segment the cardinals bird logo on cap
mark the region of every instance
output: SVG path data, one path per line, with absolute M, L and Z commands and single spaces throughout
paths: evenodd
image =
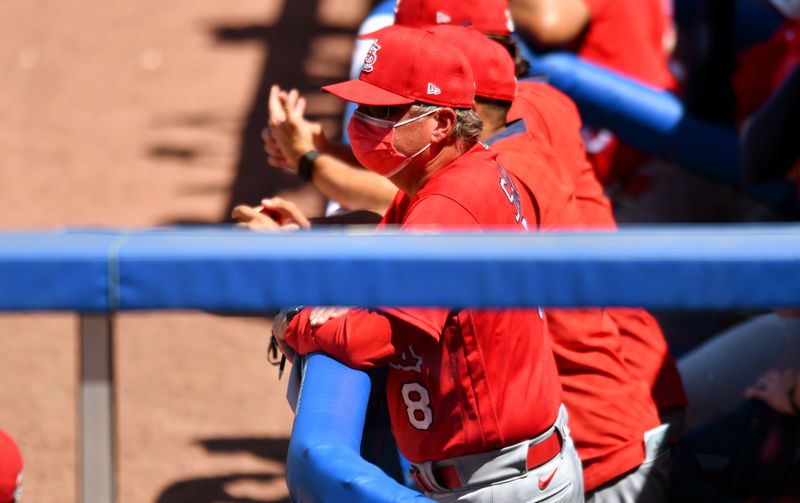
M 369 49 L 362 66 L 362 71 L 368 73 L 374 71 L 374 66 L 377 60 L 377 53 L 382 47 L 375 41 Z

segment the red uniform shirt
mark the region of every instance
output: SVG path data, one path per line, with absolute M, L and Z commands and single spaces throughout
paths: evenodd
M 393 432 L 402 453 L 412 462 L 443 459 L 459 455 L 496 449 L 534 437 L 553 425 L 561 402 L 561 389 L 544 321 L 536 309 L 495 310 L 431 308 L 382 308 L 374 310 L 355 309 L 314 329 L 309 326 L 307 309 L 293 320 L 287 332 L 287 341 L 301 353 L 322 350 L 350 366 L 361 367 L 389 364 L 387 392 Z M 523 230 L 523 221 L 534 220 L 534 204 L 527 195 L 516 191 L 517 181 L 500 166 L 494 153 L 478 145 L 435 174 L 413 198 L 399 192 L 384 218 L 383 225 L 396 224 L 407 230 L 451 229 L 479 231 L 488 229 Z
M 518 86 L 518 94 L 509 113 L 509 120 L 523 118 L 529 129 L 542 132 L 574 183 L 575 197 L 580 215 L 575 225 L 581 228 L 598 229 L 615 229 L 616 225 L 611 206 L 585 154 L 580 134 L 581 119 L 573 102 L 565 95 L 546 83 L 536 82 L 520 82 Z M 618 326 L 622 341 L 622 352 L 626 361 L 652 388 L 653 397 L 659 410 L 687 406 L 687 400 L 680 376 L 666 340 L 657 321 L 645 310 L 636 308 L 626 309 L 608 308 L 607 312 Z M 563 204 L 555 199 L 553 205 Z M 543 192 L 535 192 L 541 199 Z M 552 167 L 558 163 L 546 163 Z
M 666 6 L 664 0 L 584 0 L 590 12 L 590 22 L 584 33 L 574 45 L 575 52 L 584 59 L 656 89 L 674 89 L 678 86 L 668 67 L 669 54 L 671 50 L 670 39 L 674 37 L 671 20 L 671 13 Z M 618 142 L 617 138 L 608 130 L 587 128 L 585 132 L 589 159 L 598 177 L 603 184 L 625 177 L 648 158 L 644 153 Z
M 651 396 L 650 386 L 626 360 L 623 350 L 624 339 L 609 310 L 600 308 L 576 309 L 548 309 L 546 313 L 554 353 L 563 389 L 563 399 L 568 409 L 570 429 L 583 465 L 585 489 L 589 491 L 639 466 L 645 460 L 644 433 L 660 424 L 656 407 Z M 503 137 L 492 144 L 492 148 L 498 151 L 500 162 L 532 192 L 539 206 L 541 217 L 540 228 L 545 231 L 579 227 L 581 218 L 577 200 L 566 191 L 573 191 L 568 174 L 542 137 L 528 132 Z
M 523 118 L 529 130 L 542 133 L 560 160 L 562 165 L 572 180 L 581 215 L 581 223 L 592 228 L 615 228 L 616 224 L 612 214 L 611 205 L 602 188 L 586 155 L 580 132 L 582 124 L 578 110 L 572 100 L 549 84 L 542 82 L 519 82 L 517 88 L 517 95 L 508 114 L 508 120 L 512 121 Z
M 584 59 L 658 89 L 674 89 L 675 82 L 668 68 L 668 52 L 664 40 L 670 36 L 667 13 L 661 0 L 584 0 L 590 12 L 590 20 L 589 25 L 577 45 L 576 52 Z

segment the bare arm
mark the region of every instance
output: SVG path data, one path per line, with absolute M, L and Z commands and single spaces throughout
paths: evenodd
M 394 198 L 398 189 L 387 179 L 377 174 L 344 162 L 333 156 L 323 154 L 316 159 L 312 176 L 312 183 L 324 194 L 328 197 L 339 202 L 343 207 L 352 210 L 366 210 L 383 215 L 386 211 Z
M 325 136 L 319 124 L 308 121 L 304 118 L 305 108 L 305 100 L 294 90 L 287 93 L 274 86 L 270 93 L 270 112 L 269 129 L 264 131 L 265 150 L 268 154 L 270 164 L 297 172 L 300 159 L 303 155 L 311 150 L 316 150 L 321 154 L 315 159 L 311 182 L 328 198 L 338 201 L 343 207 L 353 210 L 368 210 L 382 215 L 391 203 L 397 191 L 396 187 L 384 177 L 365 170 L 357 164 L 349 148 L 331 144 Z
M 516 28 L 536 43 L 543 46 L 550 46 L 568 43 L 574 40 L 583 32 L 590 22 L 590 12 L 587 4 L 582 0 L 509 0 L 509 6 Z

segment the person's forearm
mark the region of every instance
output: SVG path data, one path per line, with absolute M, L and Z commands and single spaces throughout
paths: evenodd
M 367 210 L 383 215 L 393 200 L 398 189 L 385 178 L 377 174 L 352 165 L 331 154 L 321 154 L 315 161 L 312 176 L 312 182 L 325 196 L 336 201 L 345 208 L 352 210 Z
M 419 338 L 426 336 L 420 330 L 382 312 L 358 308 L 351 309 L 344 315 L 330 319 L 321 325 L 313 327 L 310 321 L 310 309 L 307 308 L 293 319 L 286 332 L 286 342 L 301 354 L 320 351 L 353 368 L 370 368 L 389 364 L 407 345 L 407 341 L 416 334 Z
M 545 46 L 552 46 L 568 43 L 574 40 L 584 31 L 590 20 L 590 12 L 584 0 L 510 0 L 509 5 L 511 14 L 518 31 L 538 45 Z

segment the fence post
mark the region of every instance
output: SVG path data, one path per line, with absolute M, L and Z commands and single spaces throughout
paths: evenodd
M 80 407 L 79 414 L 80 489 L 80 502 L 85 503 L 113 503 L 116 499 L 115 468 L 115 411 L 113 357 L 113 321 L 110 313 L 102 314 L 80 314 Z

